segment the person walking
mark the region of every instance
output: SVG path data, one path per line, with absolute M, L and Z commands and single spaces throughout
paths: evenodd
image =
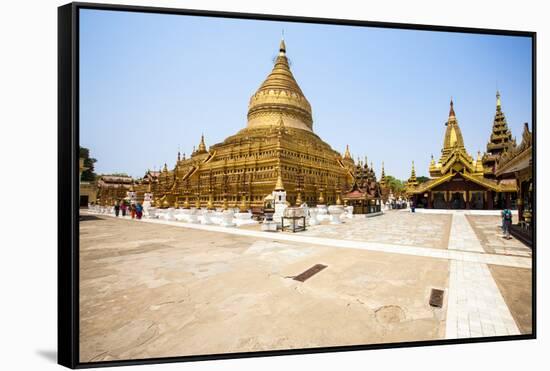
M 139 221 L 142 217 L 143 213 L 143 208 L 141 204 L 139 203 L 137 203 L 136 206 L 136 217 Z
M 136 215 L 136 208 L 134 204 L 131 204 L 130 207 L 131 218 L 134 219 Z
M 122 217 L 125 217 L 126 216 L 127 206 L 124 200 L 123 202 L 122 200 L 121 205 Z
M 115 214 L 116 218 L 117 217 L 119 216 L 120 210 L 120 202 L 118 201 L 117 200 L 114 206 Z
M 510 230 L 512 222 L 512 211 L 507 208 L 506 208 L 502 211 L 503 221 L 503 237 L 507 239 L 511 239 L 510 232 Z

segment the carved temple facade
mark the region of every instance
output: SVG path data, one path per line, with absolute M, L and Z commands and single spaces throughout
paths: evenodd
M 406 189 L 408 195 L 417 207 L 459 209 L 501 209 L 505 207 L 516 208 L 517 192 L 518 186 L 515 178 L 510 176 L 502 176 L 497 170 L 499 162 L 506 152 L 517 146 L 512 137 L 501 108 L 500 95 L 497 91 L 497 99 L 496 112 L 486 153 L 482 156 L 479 151 L 476 160 L 466 151 L 462 134 L 454 109 L 453 101 L 451 99 L 449 116 L 446 125 L 443 147 L 438 162 L 432 157 L 429 167 L 430 180 L 423 183 L 418 182 L 413 164 L 411 175 L 407 182 Z

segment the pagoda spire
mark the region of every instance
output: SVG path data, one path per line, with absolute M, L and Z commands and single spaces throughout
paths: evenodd
M 464 147 L 464 143 L 460 127 L 459 127 L 454 108 L 454 103 L 451 97 L 449 116 L 448 120 L 445 125 L 447 126 L 444 141 L 443 154 L 441 162 L 445 162 L 446 159 L 455 148 L 465 151 Z
M 496 96 L 496 109 L 492 129 L 487 146 L 486 151 L 487 155 L 483 157 L 483 166 L 486 170 L 487 176 L 492 177 L 494 176 L 494 170 L 496 167 L 497 157 L 509 147 L 514 145 L 514 141 L 510 130 L 509 130 L 504 112 L 502 111 L 501 96 L 500 92 L 497 89 Z
M 456 117 L 454 109 L 454 104 L 453 99 L 451 96 L 450 105 L 449 118 L 454 118 Z
M 386 178 L 384 166 L 384 162 L 382 160 L 382 164 L 380 178 L 380 182 L 379 182 L 382 187 L 386 187 Z
M 286 46 L 284 40 L 284 34 L 281 38 L 279 49 L 279 55 L 281 56 L 285 56 L 286 54 Z
M 418 185 L 418 183 L 415 170 L 414 161 L 412 161 L 412 164 L 411 175 L 407 182 L 407 186 L 410 187 L 414 187 Z
M 351 155 L 349 149 L 349 145 L 346 145 L 346 151 L 345 149 L 344 159 L 351 159 Z
M 276 183 L 274 190 L 275 191 L 284 191 L 284 185 L 282 180 L 280 166 L 278 168 L 278 175 Z
M 207 152 L 206 147 L 204 140 L 204 134 L 201 135 L 201 140 L 198 147 L 198 152 L 200 153 Z

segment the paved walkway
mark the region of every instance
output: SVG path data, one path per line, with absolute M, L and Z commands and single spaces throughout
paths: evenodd
M 471 227 L 465 215 L 461 213 L 457 213 L 452 216 L 451 232 L 450 233 L 448 249 L 452 250 L 471 251 L 471 252 L 484 253 L 484 249 L 479 242 L 477 237 Z
M 489 336 L 514 335 L 521 334 L 507 306 L 489 269 L 485 262 L 475 262 L 451 260 L 450 269 L 446 324 L 446 338 L 450 339 Z M 458 213 L 453 215 L 448 250 L 462 250 L 483 253 L 484 250 L 475 233 L 464 214 Z
M 520 332 L 491 274 L 487 265 L 482 263 L 467 262 L 451 260 L 448 296 L 446 324 L 446 338 L 450 339 L 489 336 L 520 335 Z

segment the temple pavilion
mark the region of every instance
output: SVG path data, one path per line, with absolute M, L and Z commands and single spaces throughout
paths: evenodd
M 207 147 L 204 136 L 188 158 L 178 153 L 175 166 L 171 169 L 165 164 L 161 172 L 145 178 L 135 186 L 138 200 L 143 200 L 145 193 L 152 194 L 154 204 L 159 207 L 201 207 L 216 208 L 238 207 L 242 210 L 263 206 L 264 198 L 273 191 L 280 176 L 289 203 L 299 205 L 304 202 L 310 205 L 336 203 L 339 196 L 353 185 L 355 165 L 348 148 L 343 155 L 321 139 L 314 131 L 311 106 L 291 72 L 286 52 L 285 41 L 281 40 L 278 54 L 271 72 L 250 99 L 248 107 L 247 126 L 221 142 Z
M 497 178 L 495 174 L 495 167 L 499 157 L 506 148 L 515 144 L 508 129 L 504 115 L 501 109 L 500 94 L 497 93 L 497 105 L 493 129 L 487 147 L 487 151 L 483 157 L 478 153 L 475 160 L 465 149 L 462 133 L 455 113 L 453 101 L 451 100 L 448 120 L 445 124 L 446 127 L 443 146 L 438 162 L 432 157 L 429 167 L 429 172 L 431 179 L 423 183 L 418 182 L 413 162 L 411 174 L 406 186 L 406 192 L 417 207 L 434 208 L 467 209 L 490 209 L 508 207 L 512 207 L 515 200 L 517 188 L 515 179 L 507 179 Z

